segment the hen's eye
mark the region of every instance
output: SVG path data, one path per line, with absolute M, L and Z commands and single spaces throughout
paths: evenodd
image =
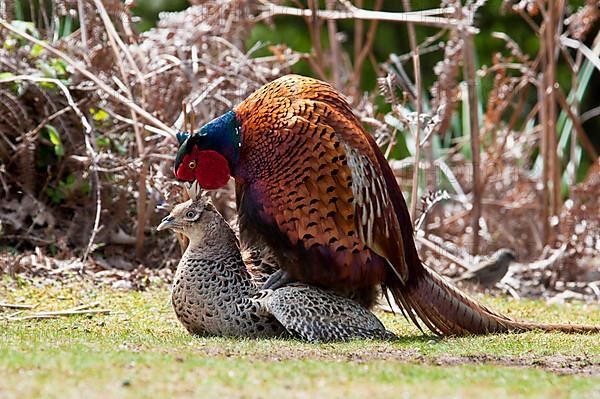
M 188 165 L 190 169 L 194 169 L 196 166 L 196 162 L 197 161 L 194 160 L 190 161 Z
M 188 211 L 186 214 L 186 218 L 191 219 L 193 219 L 195 217 L 196 213 L 192 211 Z

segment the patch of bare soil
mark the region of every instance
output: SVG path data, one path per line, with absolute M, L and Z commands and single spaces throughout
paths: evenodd
M 277 351 L 256 353 L 255 351 L 241 352 L 224 347 L 204 346 L 197 348 L 198 352 L 206 356 L 215 356 L 270 361 L 305 360 L 325 360 L 341 362 L 363 363 L 370 361 L 383 361 L 390 360 L 418 364 L 425 364 L 439 366 L 482 365 L 489 365 L 509 367 L 536 368 L 561 375 L 571 375 L 600 376 L 600 359 L 587 356 L 566 356 L 562 355 L 548 356 L 525 355 L 516 357 L 481 354 L 475 355 L 453 355 L 431 356 L 422 354 L 418 349 L 402 349 L 394 348 L 387 344 L 368 343 L 365 348 L 350 352 L 338 352 L 332 347 L 331 349 L 319 347 L 309 348 L 305 346 L 297 347 L 283 347 Z
M 429 362 L 436 365 L 446 366 L 468 364 L 489 364 L 510 367 L 516 367 L 539 368 L 543 370 L 553 372 L 562 375 L 575 375 L 600 376 L 600 361 L 586 356 L 566 356 L 562 355 L 548 356 L 535 356 L 535 355 L 515 357 L 483 355 L 455 356 L 443 356 L 431 358 Z M 429 359 L 425 358 L 425 362 Z

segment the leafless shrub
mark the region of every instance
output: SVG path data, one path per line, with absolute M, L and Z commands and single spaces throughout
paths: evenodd
M 56 41 L 50 39 L 53 47 L 64 50 L 120 96 L 111 95 L 59 57 L 39 49 L 32 43 L 5 30 L 0 30 L 0 40 L 13 40 L 14 48 L 0 48 L 1 69 L 13 75 L 39 75 L 41 67 L 57 64 L 62 68 L 57 77 L 68 80 L 68 89 L 87 120 L 93 127 L 93 156 L 86 150 L 82 122 L 69 107 L 63 93 L 50 85 L 45 86 L 26 81 L 0 83 L 0 153 L 2 161 L 0 172 L 2 204 L 0 212 L 2 234 L 20 250 L 42 246 L 68 257 L 85 247 L 94 225 L 94 204 L 98 201 L 102 206 L 96 239 L 92 249 L 103 248 L 97 254 L 126 269 L 150 259 L 155 260 L 148 266 L 159 266 L 176 253 L 171 240 L 156 236 L 151 230 L 163 214 L 154 208 L 166 199 L 175 202 L 181 193 L 173 178 L 170 167 L 176 143 L 144 125 L 127 103 L 134 102 L 167 124 L 181 128 L 181 102 L 192 104 L 198 125 L 229 109 L 262 84 L 285 73 L 299 57 L 284 47 L 277 47 L 271 57 L 257 58 L 252 56 L 257 49 L 243 50 L 245 35 L 253 24 L 245 1 L 208 2 L 193 6 L 182 12 L 162 14 L 157 27 L 139 36 L 134 30 L 130 10 L 126 4 L 116 1 L 83 2 L 83 14 L 79 14 L 78 1 L 55 2 L 54 14 L 78 16 L 83 25 L 79 32 Z M 133 223 L 142 224 L 142 239 L 159 245 L 147 245 L 142 257 L 133 257 L 132 246 L 140 243 L 139 228 Z M 41 36 L 51 38 L 50 24 L 37 25 Z M 97 184 L 101 189 L 100 198 L 96 198 L 93 189 Z M 100 180 L 95 183 L 90 171 L 98 172 Z M 111 20 L 102 19 L 102 12 L 106 12 Z M 53 128 L 53 136 L 49 137 L 48 128 Z M 117 48 L 107 45 L 112 41 L 117 44 Z M 224 205 L 229 205 L 229 190 Z

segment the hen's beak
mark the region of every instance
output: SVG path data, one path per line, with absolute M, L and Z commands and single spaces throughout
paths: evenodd
M 168 216 L 164 218 L 156 229 L 159 231 L 167 229 L 172 227 L 174 219 L 171 215 Z

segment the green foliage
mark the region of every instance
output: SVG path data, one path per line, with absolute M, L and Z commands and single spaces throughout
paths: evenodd
M 46 193 L 53 203 L 58 204 L 62 202 L 69 197 L 75 186 L 75 179 L 74 175 L 70 174 L 63 180 L 59 181 L 55 188 L 49 185 L 46 190 Z
M 17 47 L 30 46 L 29 42 L 21 36 L 10 32 L 7 37 L 3 44 L 3 47 L 8 50 L 11 50 Z M 31 22 L 20 20 L 15 20 L 11 22 L 11 26 L 17 29 L 17 30 L 25 32 L 38 39 L 40 38 L 39 33 L 34 24 Z
M 92 115 L 93 120 L 97 122 L 105 122 L 109 120 L 110 116 L 106 111 L 101 108 L 96 109 L 92 107 L 91 109 L 90 107 L 90 112 Z
M 54 146 L 54 151 L 56 155 L 61 159 L 64 155 L 64 147 L 62 141 L 58 132 L 52 125 L 47 124 L 45 127 L 48 137 L 51 142 Z

